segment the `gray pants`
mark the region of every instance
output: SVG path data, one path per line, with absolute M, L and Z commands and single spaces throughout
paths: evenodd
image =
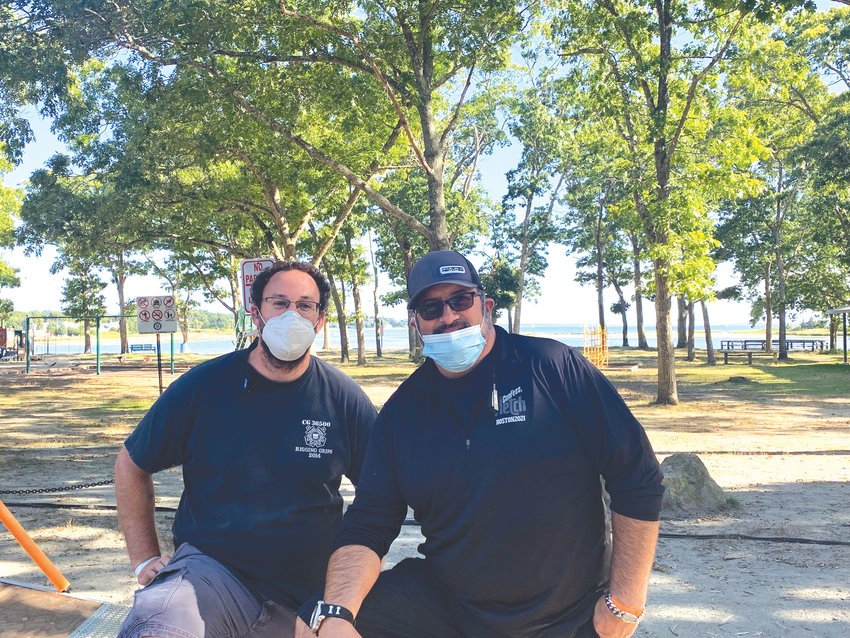
M 136 592 L 134 604 L 119 633 L 119 638 L 140 638 L 154 636 L 158 638 L 243 638 L 286 637 L 294 634 L 295 611 L 274 602 L 259 600 L 224 566 L 185 542 L 151 583 Z

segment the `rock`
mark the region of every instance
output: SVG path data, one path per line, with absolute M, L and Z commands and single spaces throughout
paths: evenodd
M 719 512 L 727 507 L 728 499 L 720 486 L 712 479 L 703 463 L 697 455 L 689 453 L 676 453 L 668 457 L 660 464 L 664 477 L 663 482 L 665 489 L 662 505 L 662 518 L 691 518 Z

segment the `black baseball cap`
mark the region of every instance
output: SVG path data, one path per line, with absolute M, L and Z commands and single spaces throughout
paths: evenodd
M 478 288 L 480 287 L 479 275 L 474 267 L 464 256 L 457 252 L 448 250 L 430 252 L 417 261 L 411 269 L 407 279 L 407 287 L 409 298 L 408 309 L 414 309 L 422 293 L 436 285 L 446 283 Z

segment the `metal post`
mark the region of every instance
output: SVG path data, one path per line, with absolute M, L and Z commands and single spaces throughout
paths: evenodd
M 30 347 L 30 317 L 28 316 L 25 321 L 25 340 L 24 344 L 26 356 L 26 373 L 29 374 L 31 370 Z
M 162 371 L 161 358 L 161 342 L 160 333 L 156 332 L 156 337 L 157 364 L 158 373 L 159 385 L 159 394 L 161 395 L 163 391 Z
M 843 343 L 844 347 L 843 360 L 844 364 L 848 364 L 848 356 L 847 333 L 847 312 L 842 313 L 843 329 Z
M 170 335 L 170 374 L 174 374 L 175 370 L 174 351 L 174 334 L 173 331 Z
M 96 374 L 100 376 L 101 370 L 100 333 L 100 329 L 101 317 L 97 315 L 96 320 Z

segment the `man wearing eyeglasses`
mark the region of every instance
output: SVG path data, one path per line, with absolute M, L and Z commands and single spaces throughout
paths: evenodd
M 378 416 L 354 504 L 348 509 L 330 561 L 323 599 L 299 610 L 298 636 L 382 638 L 625 638 L 632 635 L 643 614 L 656 541 L 662 492 L 660 469 L 646 435 L 610 383 L 575 350 L 552 340 L 509 334 L 492 323 L 493 302 L 482 293 L 477 272 L 464 256 L 452 251 L 430 252 L 413 266 L 408 277 L 409 305 L 428 360 L 399 387 Z M 408 558 L 381 573 L 381 561 L 403 524 L 409 505 L 425 539 L 418 549 L 425 558 Z M 609 492 L 613 523 L 613 558 L 610 573 L 606 556 L 606 525 L 600 476 Z
M 331 288 L 322 274 L 311 265 L 299 262 L 278 262 L 258 275 L 252 286 L 252 318 L 261 336 L 249 349 L 233 352 L 199 365 L 173 382 L 127 439 L 117 458 L 115 475 L 118 515 L 136 577 L 143 588 L 136 593 L 134 605 L 119 634 L 122 638 L 248 637 L 293 635 L 296 608 L 322 587 L 325 570 L 342 514 L 341 476 L 357 483 L 376 412 L 368 398 L 350 378 L 310 354 L 310 347 L 324 320 Z M 172 529 L 176 553 L 162 553 L 154 522 L 153 473 L 182 465 L 184 489 Z

